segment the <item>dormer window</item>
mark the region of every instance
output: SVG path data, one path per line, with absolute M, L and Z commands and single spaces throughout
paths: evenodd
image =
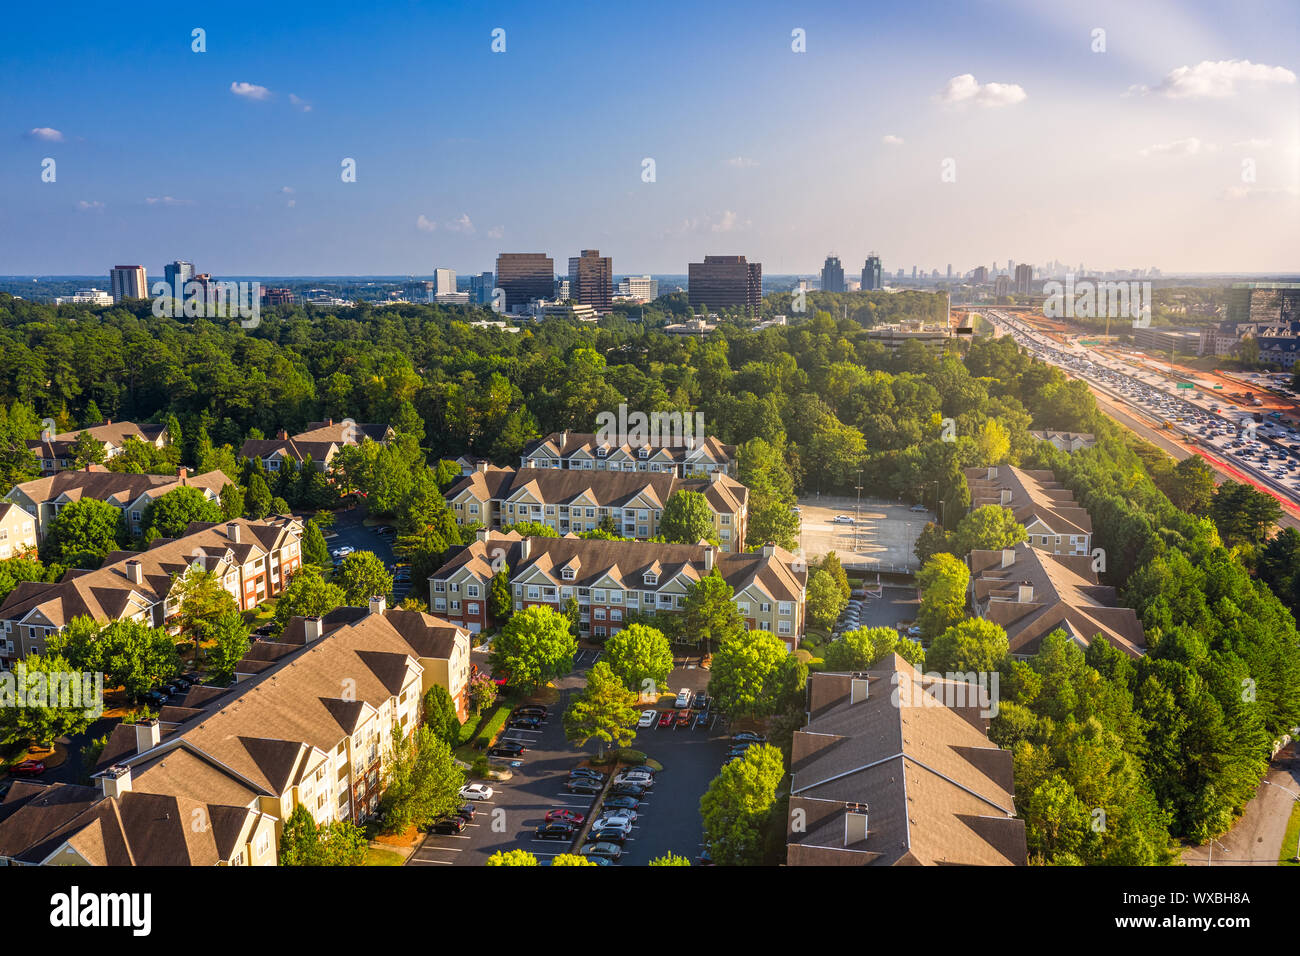
M 638 453 L 640 458 L 644 459 L 648 458 L 649 451 L 648 448 L 643 447 L 640 448 Z
M 646 573 L 643 577 L 644 585 L 657 585 L 658 579 L 658 575 L 653 573 Z
M 575 573 L 573 569 L 569 568 L 564 568 L 562 572 L 562 579 L 564 580 L 571 581 L 575 579 Z
M 604 447 L 597 448 L 597 457 L 602 458 L 606 458 L 608 453 L 608 449 Z

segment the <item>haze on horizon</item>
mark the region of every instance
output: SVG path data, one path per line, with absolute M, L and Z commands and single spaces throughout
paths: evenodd
M 12 45 L 0 70 L 0 274 L 105 275 L 111 265 L 187 259 L 214 275 L 398 275 L 491 270 L 498 251 L 545 251 L 562 268 L 583 247 L 612 256 L 615 273 L 679 273 L 706 254 L 745 253 L 769 274 L 812 273 L 834 251 L 852 276 L 874 250 L 888 271 L 1060 260 L 1100 269 L 1157 267 L 1167 273 L 1278 273 L 1300 268 L 1300 87 L 1295 43 L 1300 11 L 1281 0 L 1235 8 L 1209 3 L 924 4 L 905 19 L 874 4 L 831 3 L 793 14 L 772 2 L 702 8 L 684 3 L 614 10 L 594 4 L 567 4 L 543 11 L 515 2 L 482 10 L 378 9 L 344 3 L 264 5 L 235 0 L 216 14 L 148 1 L 129 14 L 87 2 L 10 10 L 12 37 L 53 37 L 40 45 Z M 356 159 L 356 183 L 341 182 L 342 159 Z M 56 181 L 42 182 L 42 159 L 56 160 Z M 206 53 L 190 50 L 195 27 L 205 30 Z M 493 29 L 505 29 L 505 53 L 492 53 Z M 642 181 L 646 157 L 655 161 L 655 182 Z

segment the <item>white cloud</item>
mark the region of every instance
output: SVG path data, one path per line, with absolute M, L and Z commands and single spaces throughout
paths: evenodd
M 437 227 L 437 223 L 428 219 L 427 217 L 422 214 L 418 216 L 416 224 L 419 230 L 427 232 L 434 232 Z
M 1025 100 L 1028 96 L 1020 85 L 991 82 L 980 84 L 972 74 L 963 74 L 951 78 L 937 96 L 939 101 L 948 105 L 964 105 L 971 104 L 983 107 L 997 107 L 1017 104 Z
M 1244 86 L 1258 87 L 1296 84 L 1296 73 L 1283 67 L 1252 63 L 1248 60 L 1203 61 L 1195 66 L 1182 66 L 1170 71 L 1154 89 L 1139 85 L 1129 88 L 1129 93 L 1145 94 L 1149 92 L 1169 98 L 1223 98 L 1236 95 Z
M 102 210 L 105 204 L 101 201 L 87 201 L 83 200 L 78 202 L 77 207 L 82 210 Z
M 180 199 L 169 196 L 162 197 L 146 197 L 146 204 L 155 205 L 159 204 L 169 206 L 186 206 L 195 204 L 194 200 Z
M 730 210 L 726 210 L 719 221 L 711 225 L 711 231 L 717 233 L 728 232 L 732 232 L 743 226 L 739 222 L 736 213 Z M 748 220 L 743 225 L 748 225 Z
M 751 168 L 759 165 L 758 161 L 749 157 L 739 156 L 725 160 L 726 165 L 736 168 Z
M 1270 149 L 1273 145 L 1273 140 L 1266 138 L 1254 138 L 1246 140 L 1239 141 L 1232 144 L 1234 148 L 1258 150 L 1263 149 Z
M 444 224 L 447 229 L 451 231 L 472 234 L 476 231 L 472 223 L 468 214 L 462 213 L 462 215 L 454 220 Z
M 901 137 L 892 134 L 888 134 L 882 137 L 882 144 L 893 146 L 898 145 L 903 145 L 904 141 Z
M 289 102 L 296 108 L 303 112 L 310 112 L 312 109 L 312 105 L 296 95 L 297 94 L 290 93 L 289 98 Z
M 1202 149 L 1213 150 L 1214 146 L 1205 144 L 1195 136 L 1161 144 L 1157 144 L 1138 150 L 1140 156 L 1163 155 L 1193 155 L 1199 153 Z
M 284 194 L 293 194 L 295 191 L 294 187 L 282 186 L 280 191 Z
M 232 82 L 230 86 L 230 90 L 233 94 L 248 99 L 261 101 L 270 97 L 271 91 L 265 87 L 258 85 L 245 82 Z
M 32 128 L 28 133 L 28 137 L 48 142 L 62 142 L 64 138 L 62 132 L 56 129 L 47 127 Z
M 505 229 L 501 226 L 494 226 L 488 230 L 487 234 L 488 238 L 497 239 L 503 238 Z
M 296 199 L 289 199 L 285 205 L 289 208 L 294 208 L 296 205 Z

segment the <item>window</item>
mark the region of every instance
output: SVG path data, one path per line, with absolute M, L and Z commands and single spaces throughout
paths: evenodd
M 791 622 L 782 620 L 778 622 L 778 634 L 791 634 Z
M 480 604 L 471 602 L 466 604 L 466 613 L 472 615 L 478 615 L 480 612 Z
M 439 580 L 434 582 L 434 591 L 437 593 L 444 593 L 446 589 L 446 582 Z
M 658 575 L 653 573 L 646 573 L 643 577 L 644 584 L 649 585 L 657 585 L 658 581 Z
M 778 603 L 778 613 L 781 615 L 788 616 L 792 614 L 793 606 L 793 602 L 784 601 Z
M 738 602 L 736 604 L 738 609 L 742 616 L 748 616 L 750 608 L 749 602 Z
M 576 575 L 573 569 L 565 567 L 562 572 L 562 579 L 570 581 L 574 580 Z
M 770 602 L 761 602 L 760 607 L 761 612 L 765 614 L 770 614 L 771 610 L 771 606 Z
M 476 584 L 467 584 L 466 589 L 466 593 L 467 597 L 479 597 L 479 586 Z

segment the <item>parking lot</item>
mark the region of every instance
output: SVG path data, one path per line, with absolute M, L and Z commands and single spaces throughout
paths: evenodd
M 390 569 L 394 568 L 397 560 L 393 551 L 394 536 L 380 534 L 378 528 L 367 527 L 362 523 L 359 508 L 337 513 L 335 526 L 325 532 L 326 544 L 332 558 L 338 561 L 340 556 L 336 555 L 341 549 L 350 548 L 354 551 L 371 551 Z M 399 604 L 412 592 L 413 582 L 406 580 L 394 580 L 393 604 Z M 427 599 L 426 592 L 416 596 Z
M 500 850 L 524 849 L 542 860 L 572 851 L 569 842 L 539 839 L 534 832 L 550 809 L 569 809 L 589 817 L 596 799 L 572 794 L 565 789 L 569 771 L 596 752 L 595 742 L 581 750 L 565 740 L 561 716 L 571 694 L 581 692 L 587 671 L 599 656 L 590 648 L 579 655 L 574 672 L 556 683 L 561 695 L 537 730 L 509 729 L 500 739 L 517 741 L 528 748 L 514 764 L 510 781 L 488 783 L 494 789 L 491 799 L 475 802 L 476 818 L 459 834 L 429 834 L 406 864 L 414 866 L 482 865 L 491 854 Z M 636 808 L 638 816 L 623 847 L 622 865 L 641 865 L 670 851 L 694 860 L 702 849 L 698 802 L 720 767 L 729 746 L 724 725 L 712 719 L 706 728 L 654 726 L 639 730 L 631 746 L 664 765 L 653 786 Z M 670 688 L 703 691 L 707 686 L 709 671 L 684 663 L 670 677 Z M 672 700 L 661 697 L 658 709 L 671 709 Z
M 924 509 L 912 510 L 907 504 L 864 498 L 858 511 L 856 499 L 824 496 L 799 501 L 802 523 L 800 545 L 807 560 L 812 561 L 834 550 L 847 570 L 913 571 L 919 567 L 913 552 L 916 540 L 926 523 L 934 518 L 932 513 Z

